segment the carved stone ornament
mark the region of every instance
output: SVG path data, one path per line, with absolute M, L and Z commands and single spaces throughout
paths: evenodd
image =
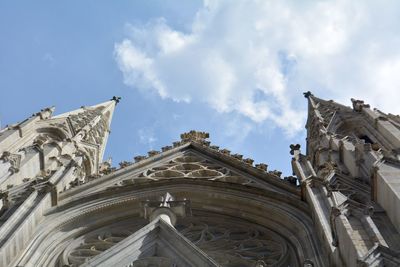
M 4 151 L 0 158 L 3 162 L 7 162 L 10 163 L 11 167 L 10 165 L 9 171 L 12 173 L 15 173 L 19 171 L 21 159 L 21 155 L 17 154 L 14 154 L 7 151 Z
M 209 133 L 205 132 L 201 132 L 192 130 L 189 132 L 181 134 L 181 137 L 182 141 L 186 142 L 195 141 L 204 141 L 204 140 L 209 138 Z
M 357 100 L 352 98 L 351 100 L 353 105 L 353 110 L 358 112 L 362 111 L 363 108 L 369 108 L 370 106 L 369 104 L 365 104 L 364 101 L 360 100 Z
M 34 138 L 33 145 L 40 147 L 42 147 L 44 143 L 45 144 L 49 139 L 47 135 L 40 134 L 42 135 L 38 135 L 35 139 Z
M 146 159 L 146 156 L 135 156 L 134 159 L 135 163 L 139 162 Z
M 300 149 L 300 144 L 291 144 L 290 147 L 290 153 L 291 155 L 295 155 L 295 152 L 298 152 Z
M 305 98 L 307 98 L 311 96 L 313 96 L 313 94 L 309 91 L 305 92 L 303 94 Z
M 265 171 L 267 171 L 268 167 L 268 165 L 263 163 L 258 163 L 260 164 L 257 164 L 254 166 L 258 169 Z
M 166 215 L 170 221 L 171 225 L 175 225 L 178 217 L 186 217 L 187 209 L 190 214 L 190 201 L 185 199 L 181 200 L 176 200 L 171 194 L 167 192 L 164 196 L 162 196 L 160 200 L 149 200 L 142 202 L 143 210 L 143 217 L 152 221 L 158 216 L 162 215 Z
M 121 99 L 121 97 L 117 96 L 113 96 L 110 100 L 112 100 L 116 102 L 117 105 L 120 101 Z

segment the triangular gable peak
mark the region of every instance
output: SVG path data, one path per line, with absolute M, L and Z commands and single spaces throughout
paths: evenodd
M 307 92 L 303 94 L 308 100 L 308 117 L 307 121 L 306 128 L 309 129 L 314 126 L 327 130 L 334 118 L 340 113 L 340 115 L 349 114 L 354 117 L 353 109 L 347 106 L 342 105 L 332 100 L 325 100 L 314 96 L 311 92 Z
M 66 119 L 69 126 L 72 132 L 73 139 L 84 144 L 99 146 L 99 158 L 102 159 L 106 143 L 113 113 L 115 106 L 120 99 L 115 97 L 109 101 L 92 106 L 86 107 L 84 106 L 76 110 L 58 115 L 52 118 L 53 120 Z
M 288 193 L 298 195 L 299 190 L 296 184 L 296 178 L 292 176 L 281 178 L 281 172 L 275 170 L 271 171 L 267 171 L 267 165 L 262 163 L 253 165 L 253 159 L 245 158 L 239 154 L 232 154 L 228 149 L 221 149 L 217 146 L 211 145 L 207 139 L 208 133 L 192 131 L 181 135 L 181 141 L 174 142 L 172 146 L 163 147 L 161 151 L 152 151 L 148 152 L 148 156 L 137 156 L 134 163 L 125 161 L 120 163 L 120 169 L 111 168 L 107 162 L 102 170 L 103 176 L 99 177 L 92 177 L 92 181 L 79 185 L 74 188 L 63 193 L 62 199 L 64 199 L 71 195 L 92 193 L 101 191 L 107 188 L 111 188 L 168 179 L 206 180 L 210 181 L 231 183 L 271 190 L 283 193 Z
M 216 262 L 194 244 L 177 231 L 173 226 L 160 217 L 158 217 L 147 225 L 137 231 L 102 253 L 86 262 L 81 266 L 87 267 L 92 266 L 150 266 L 219 266 Z

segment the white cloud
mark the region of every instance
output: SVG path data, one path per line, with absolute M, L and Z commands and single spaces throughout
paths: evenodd
M 195 17 L 189 32 L 180 32 L 169 27 L 165 20 L 159 19 L 140 27 L 130 26 L 130 37 L 115 45 L 115 55 L 127 85 L 144 90 L 153 90 L 162 97 L 185 102 L 198 101 L 206 103 L 219 112 L 234 112 L 249 118 L 255 123 L 271 121 L 291 135 L 302 129 L 306 112 L 300 92 L 310 90 L 319 95 L 348 103 L 350 97 L 360 98 L 389 112 L 400 113 L 400 107 L 397 103 L 400 89 L 400 17 L 396 10 L 400 10 L 400 3 L 396 1 L 276 1 L 245 0 L 231 1 L 206 1 Z

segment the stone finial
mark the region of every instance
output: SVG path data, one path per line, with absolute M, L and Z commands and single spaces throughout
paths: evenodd
M 134 159 L 136 163 L 141 161 L 147 158 L 144 156 L 135 156 Z
M 247 164 L 252 165 L 254 161 L 254 160 L 250 158 L 246 158 L 242 160 L 244 161 L 242 162 L 245 162 Z
M 265 171 L 267 171 L 268 165 L 263 163 L 258 163 L 260 164 L 256 164 L 255 167 L 260 170 Z
M 132 162 L 125 161 L 123 161 L 119 163 L 120 167 L 120 168 L 124 168 L 132 164 L 130 163 Z
M 204 141 L 209 138 L 209 133 L 205 132 L 195 131 L 196 130 L 192 130 L 186 133 L 181 134 L 181 140 L 185 142 L 198 141 Z
M 174 142 L 173 143 L 173 147 L 177 147 L 181 145 L 182 143 L 180 141 L 176 141 Z
M 111 163 L 111 158 L 108 159 L 108 160 L 101 163 L 99 167 L 99 173 L 105 175 L 106 175 L 112 172 L 111 166 L 112 162 Z
M 115 103 L 118 104 L 120 102 L 121 98 L 122 97 L 117 96 L 113 96 L 110 100 L 117 102 Z
M 287 181 L 292 184 L 295 185 L 297 184 L 297 178 L 293 176 L 288 176 L 283 178 L 285 179 L 283 180 Z
M 239 160 L 242 160 L 243 156 L 244 155 L 239 154 L 235 153 L 237 154 L 232 154 L 231 156 Z
M 230 155 L 230 153 L 231 151 L 227 149 L 224 149 L 220 150 L 221 153 L 226 155 Z
M 55 109 L 55 108 L 53 105 L 52 107 L 48 107 L 40 110 L 42 111 L 38 112 L 35 114 L 33 115 L 39 116 L 42 120 L 50 118 Z
M 162 152 L 165 152 L 172 149 L 172 146 L 165 146 L 161 148 Z
M 202 141 L 201 143 L 205 146 L 209 147 L 211 143 L 210 141 Z
M 269 173 L 275 175 L 279 177 L 281 177 L 282 174 L 283 173 L 277 170 L 272 170 L 274 171 L 270 171 Z
M 290 147 L 290 153 L 291 155 L 295 155 L 295 152 L 300 150 L 300 146 L 301 148 L 300 144 L 291 144 Z
M 313 95 L 310 91 L 306 91 L 308 92 L 304 92 L 303 94 L 305 98 L 309 98 L 310 96 L 314 96 Z
M 353 106 L 353 110 L 357 112 L 361 112 L 363 108 L 369 108 L 370 106 L 369 104 L 365 104 L 363 100 L 357 100 L 353 98 L 351 98 L 351 99 Z
M 155 150 L 152 150 L 148 152 L 149 157 L 154 156 L 158 154 L 160 154 L 160 152 Z

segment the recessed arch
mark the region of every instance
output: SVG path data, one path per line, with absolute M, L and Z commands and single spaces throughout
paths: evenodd
M 313 223 L 307 212 L 308 208 L 306 204 L 276 192 L 240 185 L 214 181 L 183 179 L 165 180 L 114 188 L 62 203 L 47 214 L 47 218 L 41 225 L 30 245 L 30 252 L 26 253 L 20 263 L 34 262 L 39 266 L 53 266 L 73 240 L 108 225 L 135 218 L 140 218 L 143 200 L 155 198 L 168 192 L 178 199 L 189 199 L 193 218 L 199 215 L 209 214 L 234 218 L 242 222 L 246 222 L 250 225 L 257 225 L 275 233 L 286 241 L 296 257 L 294 261 L 300 264 L 306 260 L 313 260 L 318 266 L 322 261 L 323 254 L 314 231 Z

